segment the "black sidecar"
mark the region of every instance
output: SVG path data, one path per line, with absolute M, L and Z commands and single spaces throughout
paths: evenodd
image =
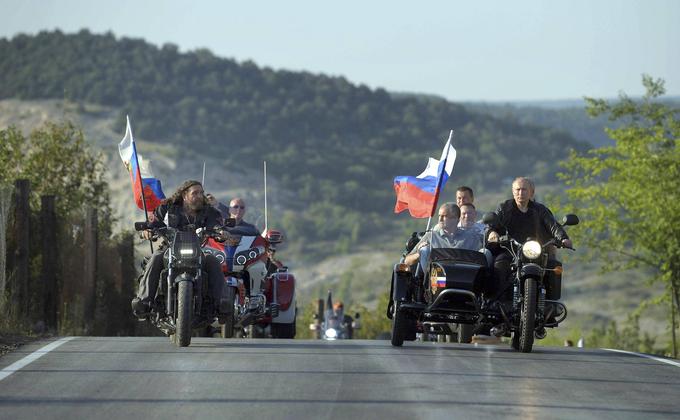
M 473 330 L 473 325 L 477 323 L 481 314 L 482 293 L 488 283 L 491 273 L 490 262 L 483 252 L 462 249 L 442 248 L 432 248 L 426 267 L 411 266 L 401 263 L 394 266 L 391 289 L 391 298 L 387 313 L 388 318 L 392 319 L 392 337 L 391 341 L 394 346 L 401 346 L 405 340 L 412 341 L 416 339 L 416 335 L 419 331 L 425 336 L 434 335 L 451 339 L 455 337 L 457 342 L 470 342 Z

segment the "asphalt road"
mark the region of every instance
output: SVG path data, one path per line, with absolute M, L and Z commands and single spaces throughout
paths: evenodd
M 65 342 L 52 340 L 54 348 L 47 352 L 35 353 L 51 341 L 34 342 L 0 358 L 0 419 L 104 419 L 232 418 L 353 419 L 476 418 L 502 417 L 583 419 L 588 418 L 680 418 L 680 366 L 629 354 L 573 348 L 537 348 L 530 354 L 516 353 L 506 346 L 444 344 L 440 343 L 407 343 L 401 348 L 394 348 L 386 341 L 230 340 L 194 338 L 189 348 L 175 348 L 166 337 L 78 337 Z

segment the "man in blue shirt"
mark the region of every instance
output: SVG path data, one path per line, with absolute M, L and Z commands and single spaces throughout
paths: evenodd
M 473 250 L 477 251 L 481 249 L 483 244 L 483 239 L 481 234 L 475 230 L 464 230 L 457 227 L 460 217 L 460 208 L 454 203 L 445 203 L 439 208 L 438 215 L 438 223 L 432 230 L 427 232 L 409 254 L 405 257 L 404 262 L 409 265 L 415 264 L 420 258 L 422 268 L 426 267 L 431 248 L 453 248 Z

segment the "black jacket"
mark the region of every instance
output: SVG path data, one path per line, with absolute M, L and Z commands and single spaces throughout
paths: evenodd
M 154 225 L 166 226 L 166 214 L 167 216 L 168 226 L 182 230 L 189 225 L 193 224 L 195 228 L 205 227 L 206 228 L 213 228 L 217 226 L 222 226 L 223 222 L 220 212 L 216 209 L 208 205 L 198 212 L 195 218 L 187 215 L 182 206 L 165 203 L 157 207 L 154 211 L 155 220 Z
M 498 223 L 490 225 L 490 228 L 502 235 L 507 234 L 512 238 L 519 242 L 525 242 L 528 237 L 539 240 L 543 244 L 553 238 L 561 241 L 569 238 L 562 226 L 558 224 L 550 210 L 545 206 L 539 203 L 533 201 L 529 201 L 528 210 L 526 213 L 521 212 L 512 198 L 500 204 L 495 212 L 498 217 Z

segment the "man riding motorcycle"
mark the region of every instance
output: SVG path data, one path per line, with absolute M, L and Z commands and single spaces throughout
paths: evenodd
M 209 205 L 200 182 L 192 180 L 188 180 L 183 183 L 170 198 L 166 199 L 154 212 L 151 224 L 152 228 L 166 226 L 181 230 L 188 229 L 206 228 L 211 229 L 221 227 L 223 223 L 222 218 L 218 210 Z M 155 299 L 163 266 L 163 256 L 166 249 L 162 247 L 154 252 L 147 263 L 139 285 L 138 294 L 131 302 L 133 311 L 136 317 L 143 319 L 148 316 Z M 226 313 L 231 309 L 229 303 L 220 301 L 224 281 L 220 263 L 213 255 L 206 255 L 203 261 L 203 270 L 207 272 L 210 291 L 219 313 Z M 143 232 L 144 238 L 151 239 L 153 231 L 147 230 Z
M 489 226 L 487 247 L 494 254 L 494 277 L 495 283 L 494 288 L 497 297 L 502 298 L 509 290 L 509 283 L 510 265 L 512 258 L 508 252 L 501 249 L 497 244 L 500 235 L 506 234 L 511 238 L 521 243 L 525 242 L 529 238 L 537 239 L 540 243 L 545 243 L 554 238 L 561 245 L 568 248 L 572 248 L 572 243 L 562 226 L 557 222 L 549 209 L 545 206 L 533 200 L 535 189 L 533 181 L 525 177 L 518 177 L 513 181 L 512 186 L 513 199 L 507 200 L 499 205 L 495 212 L 497 216 L 496 221 Z M 555 251 L 554 246 L 549 255 L 551 260 L 548 265 L 555 266 Z

